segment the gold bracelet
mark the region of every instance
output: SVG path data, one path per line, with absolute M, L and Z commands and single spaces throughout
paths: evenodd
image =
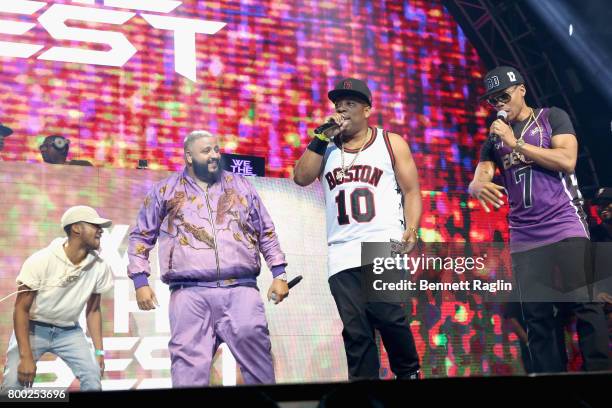
M 419 240 L 419 236 L 418 229 L 414 227 L 408 227 L 408 228 L 415 236 L 417 240 Z

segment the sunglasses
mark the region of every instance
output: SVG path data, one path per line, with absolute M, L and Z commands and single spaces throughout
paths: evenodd
M 512 94 L 519 88 L 517 87 L 516 87 L 510 91 L 506 91 L 499 95 L 487 98 L 487 102 L 492 106 L 496 106 L 501 103 L 501 104 L 505 104 L 509 102 L 512 98 Z

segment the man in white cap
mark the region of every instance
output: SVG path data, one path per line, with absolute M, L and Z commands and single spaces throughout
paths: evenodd
M 67 210 L 62 217 L 61 224 L 68 238 L 57 238 L 47 247 L 31 255 L 24 263 L 16 280 L 19 290 L 14 309 L 14 331 L 9 343 L 2 387 L 2 391 L 32 386 L 36 373 L 36 363 L 44 353 L 49 352 L 59 357 L 68 365 L 80 382 L 80 390 L 100 390 L 104 364 L 104 354 L 102 340 L 102 321 L 100 305 L 101 294 L 113 286 L 111 267 L 97 254 L 103 229 L 111 225 L 112 221 L 100 217 L 92 207 L 76 206 Z M 79 316 L 85 307 L 87 325 L 95 350 L 91 349 L 78 322 Z

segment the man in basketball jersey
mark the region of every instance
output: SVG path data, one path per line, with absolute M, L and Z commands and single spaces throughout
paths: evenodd
M 562 303 L 532 291 L 541 282 L 553 282 L 552 278 L 560 269 L 567 272 L 563 280 L 573 280 L 587 285 L 585 261 L 588 257 L 589 235 L 582 206 L 582 199 L 574 172 L 577 156 L 577 142 L 574 129 L 567 113 L 557 107 L 533 109 L 525 103 L 526 88 L 524 79 L 518 71 L 512 67 L 500 66 L 487 73 L 485 77 L 486 92 L 483 96 L 496 111 L 506 111 L 507 120 L 497 119 L 490 126 L 490 136 L 481 149 L 480 160 L 469 188 L 471 195 L 479 200 L 486 212 L 504 205 L 502 191 L 507 193 L 509 205 L 510 249 L 513 267 L 521 299 L 521 309 L 527 328 L 529 352 L 534 372 L 559 372 L 566 371 L 558 341 L 555 337 L 555 311 L 569 308 L 577 316 L 577 325 L 585 371 L 607 370 L 610 366 L 605 322 L 602 304 L 566 301 Z M 500 170 L 503 187 L 492 182 L 496 168 Z
M 391 369 L 398 378 L 418 378 L 419 364 L 414 341 L 405 312 L 399 304 L 367 302 L 361 287 L 361 242 L 387 242 L 391 239 L 402 240 L 412 247 L 418 238 L 417 230 L 422 208 L 417 171 L 408 145 L 399 135 L 368 125 L 372 102 L 371 92 L 363 81 L 347 78 L 340 81 L 327 95 L 335 105 L 335 114 L 326 119 L 335 123 L 330 129 L 314 138 L 295 166 L 294 181 L 301 186 L 310 185 L 317 177 L 321 180 L 325 194 L 327 228 L 329 285 L 343 323 L 343 336 L 350 380 L 379 378 L 379 359 L 373 329 L 378 329 L 389 356 Z

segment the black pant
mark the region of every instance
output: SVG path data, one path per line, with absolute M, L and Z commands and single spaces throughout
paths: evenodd
M 529 302 L 521 304 L 526 321 L 528 338 L 528 349 L 532 364 L 533 372 L 566 372 L 566 361 L 561 358 L 565 350 L 561 349 L 558 340 L 558 332 L 552 303 Z M 604 371 L 610 369 L 607 329 L 602 305 L 598 303 L 566 303 L 555 305 L 562 309 L 567 309 L 575 314 L 577 322 L 576 327 L 579 338 L 579 343 L 585 371 Z
M 397 378 L 409 378 L 419 370 L 419 362 L 413 338 L 405 311 L 399 304 L 376 302 L 366 302 L 362 286 L 361 268 L 352 268 L 333 275 L 329 280 L 330 288 L 344 326 L 342 332 L 347 360 L 350 380 L 365 379 L 378 379 L 380 366 L 377 346 L 376 346 L 374 329 L 379 330 L 385 347 L 388 353 L 391 367 Z
M 557 243 L 512 255 L 513 267 L 522 298 L 521 310 L 527 329 L 529 354 L 534 372 L 566 372 L 566 365 L 561 356 L 564 351 L 559 349 L 557 323 L 555 319 L 555 307 L 563 312 L 571 312 L 576 316 L 580 347 L 584 364 L 583 368 L 587 371 L 600 371 L 610 369 L 609 349 L 606 323 L 602 304 L 589 302 L 556 302 L 556 296 L 546 300 L 547 293 L 556 293 L 556 291 L 545 292 L 546 288 L 566 287 L 570 290 L 589 287 L 589 278 L 582 261 L 590 243 L 587 238 L 570 238 Z M 532 289 L 537 287 L 545 289 L 540 293 Z M 566 270 L 575 268 L 574 272 Z
M 554 322 L 554 343 L 557 349 L 562 367 L 566 367 L 568 360 L 567 352 L 565 342 L 565 326 L 567 322 L 567 316 L 564 312 L 556 308 Z M 523 331 L 529 332 L 524 320 L 520 302 L 508 302 L 504 304 L 504 310 L 503 314 L 505 319 L 513 319 L 519 324 Z M 534 373 L 533 364 L 528 343 L 519 337 L 519 342 L 521 353 L 521 357 L 526 374 Z

